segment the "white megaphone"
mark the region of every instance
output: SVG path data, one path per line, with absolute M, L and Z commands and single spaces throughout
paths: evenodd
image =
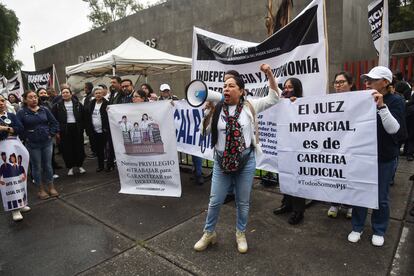
M 187 85 L 186 90 L 186 99 L 189 104 L 193 107 L 198 107 L 202 105 L 207 101 L 218 102 L 222 101 L 224 98 L 222 94 L 222 93 L 207 89 L 207 86 L 203 81 L 199 80 L 193 80 Z

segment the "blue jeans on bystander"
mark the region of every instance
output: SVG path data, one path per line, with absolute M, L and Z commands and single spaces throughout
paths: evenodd
M 30 143 L 26 145 L 30 155 L 30 162 L 32 173 L 33 178 L 36 185 L 53 183 L 52 155 L 53 150 L 53 146 L 52 139 L 45 140 L 47 141 L 36 143 Z
M 388 226 L 389 220 L 389 188 L 394 172 L 395 167 L 398 159 L 396 158 L 387 162 L 378 162 L 378 187 L 379 205 L 379 209 L 374 209 L 371 216 L 371 222 L 374 235 L 384 236 Z M 360 207 L 354 206 L 352 214 L 352 225 L 353 231 L 358 232 L 362 232 L 365 222 L 367 215 L 368 209 L 364 207 Z

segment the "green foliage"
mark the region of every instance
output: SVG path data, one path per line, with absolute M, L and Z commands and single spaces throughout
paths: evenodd
M 0 75 L 4 75 L 7 79 L 8 78 L 12 77 L 15 73 L 22 66 L 22 62 L 18 60 L 14 60 L 13 52 L 14 48 L 17 43 L 19 39 L 19 27 L 20 23 L 14 12 L 14 11 L 7 9 L 4 5 L 0 3 Z
M 414 1 L 390 0 L 389 1 L 389 21 L 390 33 L 408 31 L 414 30 Z
M 93 23 L 92 28 L 102 27 L 108 23 L 112 22 L 127 16 L 136 12 L 144 8 L 144 5 L 135 0 L 82 0 L 88 3 L 91 11 L 89 15 L 88 14 L 88 19 Z

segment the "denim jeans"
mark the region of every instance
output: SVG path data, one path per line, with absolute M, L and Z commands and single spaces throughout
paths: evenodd
M 52 155 L 53 149 L 53 144 L 52 139 L 46 140 L 48 141 L 37 143 L 30 143 L 26 145 L 30 155 L 30 162 L 32 173 L 33 178 L 36 185 L 53 183 Z
M 229 174 L 223 173 L 216 159 L 214 163 L 210 197 L 210 198 L 204 231 L 209 232 L 214 232 L 216 224 L 218 220 L 220 209 L 225 199 L 231 185 L 234 183 L 237 214 L 237 218 L 236 229 L 245 233 L 248 217 L 250 201 L 250 196 L 256 164 L 254 151 L 253 149 L 244 167 L 238 172 Z M 243 156 L 249 154 L 250 149 L 248 149 L 243 152 Z
M 398 159 L 396 158 L 391 161 L 385 162 L 378 162 L 378 187 L 379 205 L 379 209 L 374 209 L 371 216 L 371 222 L 373 231 L 375 235 L 384 236 L 388 226 L 390 213 L 389 208 L 389 185 L 394 173 L 394 169 L 396 165 Z M 367 208 L 354 206 L 352 214 L 352 223 L 353 231 L 358 232 L 362 232 L 365 222 L 368 210 Z
M 202 161 L 203 159 L 201 157 L 195 156 L 193 154 L 192 159 L 193 164 L 195 171 L 195 175 L 197 176 L 201 176 L 202 174 Z

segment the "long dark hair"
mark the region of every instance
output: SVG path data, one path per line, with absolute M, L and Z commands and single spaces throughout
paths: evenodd
M 23 100 L 23 105 L 26 106 L 27 106 L 27 102 L 26 104 L 28 94 L 32 93 L 36 93 L 35 94 L 37 97 L 37 93 L 35 91 L 31 90 L 27 90 L 23 93 L 22 97 L 24 101 Z M 38 104 L 39 106 L 39 101 Z
M 303 89 L 301 81 L 298 79 L 293 77 L 288 79 L 284 82 L 284 84 L 285 86 L 287 82 L 290 81 L 293 87 L 293 95 L 289 95 L 298 98 L 303 97 Z

